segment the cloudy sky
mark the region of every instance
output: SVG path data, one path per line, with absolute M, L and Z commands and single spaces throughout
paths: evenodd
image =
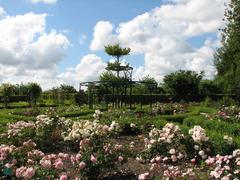
M 215 71 L 213 64 L 213 55 L 216 48 L 220 46 L 221 35 L 218 29 L 224 26 L 222 19 L 224 14 L 224 0 L 0 0 L 0 83 L 7 82 L 15 83 L 28 82 L 39 82 L 45 90 L 63 83 L 73 85 L 77 88 L 79 82 L 93 80 L 97 80 L 100 73 L 104 70 L 107 61 L 112 59 L 104 53 L 104 45 L 118 43 L 125 47 L 129 47 L 132 49 L 131 56 L 125 57 L 127 61 L 134 67 L 134 77 L 136 80 L 149 74 L 161 82 L 163 76 L 179 69 L 184 69 L 198 71 L 205 71 L 205 78 L 213 78 Z

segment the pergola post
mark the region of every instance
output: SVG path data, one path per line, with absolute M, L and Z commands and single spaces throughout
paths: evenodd
M 88 101 L 89 109 L 93 109 L 93 100 L 92 87 L 90 86 L 88 86 Z

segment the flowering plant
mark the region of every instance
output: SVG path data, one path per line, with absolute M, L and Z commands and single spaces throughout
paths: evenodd
M 158 157 L 162 159 L 163 158 L 170 163 L 176 164 L 179 160 L 183 160 L 186 156 L 185 137 L 183 133 L 182 135 L 180 128 L 177 126 L 171 123 L 167 123 L 162 129 L 153 128 L 149 133 L 149 137 L 144 139 L 145 145 L 145 149 L 143 152 L 142 156 L 145 156 L 145 158 L 149 159 Z
M 157 114 L 162 115 L 166 115 L 181 114 L 186 113 L 187 109 L 187 106 L 182 104 L 176 103 L 159 103 L 159 102 L 155 104 L 153 108 L 152 112 L 157 115 Z
M 94 119 L 99 120 L 101 117 L 103 113 L 98 109 L 94 111 L 96 112 L 93 114 Z

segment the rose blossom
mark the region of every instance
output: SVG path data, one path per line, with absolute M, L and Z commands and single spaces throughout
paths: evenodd
M 31 167 L 29 169 L 28 167 L 24 173 L 23 172 L 23 177 L 27 179 L 31 179 L 35 174 L 35 169 Z
M 67 180 L 67 175 L 61 175 L 60 178 L 60 180 Z
M 138 180 L 146 180 L 148 178 L 149 174 L 148 172 L 141 174 L 138 176 Z
M 174 149 L 170 149 L 169 152 L 171 155 L 175 154 L 176 152 L 176 150 Z
M 84 169 L 86 166 L 85 162 L 82 161 L 82 163 L 81 161 L 79 165 L 80 169 Z
M 118 159 L 119 162 L 121 162 L 125 159 L 121 156 L 119 156 Z
M 56 169 L 63 169 L 63 165 L 64 165 L 61 159 L 57 159 L 54 164 Z
M 91 155 L 91 159 L 90 157 L 91 162 L 96 163 L 97 162 L 97 158 L 95 156 Z
M 50 169 L 51 167 L 51 161 L 50 160 L 46 160 L 42 159 L 41 161 L 40 159 L 40 163 L 43 168 Z

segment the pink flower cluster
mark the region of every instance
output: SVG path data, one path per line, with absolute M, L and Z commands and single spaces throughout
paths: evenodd
M 8 137 L 9 138 L 20 134 L 23 129 L 35 129 L 35 124 L 32 122 L 19 121 L 17 122 L 12 124 L 8 124 L 8 129 L 7 133 Z
M 0 146 L 0 161 L 2 161 L 8 158 L 7 157 L 10 153 L 11 155 L 11 153 L 15 147 L 16 146 L 10 146 L 2 144 Z
M 172 143 L 172 140 L 176 137 L 182 137 L 185 135 L 181 134 L 180 128 L 172 123 L 167 123 L 161 130 L 156 128 L 154 128 L 149 132 L 149 136 L 150 140 L 146 139 L 145 140 L 145 145 L 148 146 L 149 149 L 153 143 L 154 144 L 158 142 Z
M 208 138 L 204 129 L 202 128 L 200 127 L 202 126 L 193 126 L 195 127 L 189 130 L 189 134 L 192 135 L 193 140 L 198 143 L 204 142 L 208 141 L 209 138 Z
M 26 167 L 22 166 L 22 167 L 16 169 L 16 177 L 18 178 L 31 179 L 35 174 L 35 169 L 32 167 Z

